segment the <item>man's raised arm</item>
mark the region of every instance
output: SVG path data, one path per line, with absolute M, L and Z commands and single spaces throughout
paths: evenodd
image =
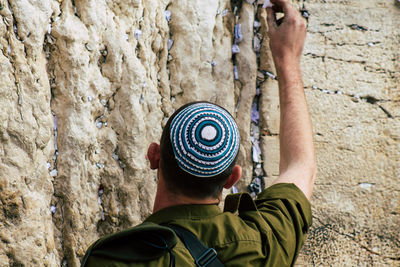
M 301 74 L 300 63 L 300 59 L 304 44 L 306 32 L 306 27 L 305 22 L 296 9 L 288 2 L 284 0 L 270 0 L 274 4 L 274 8 L 267 8 L 270 44 L 271 49 L 278 77 L 280 101 L 280 164 L 279 177 L 272 183 L 293 183 L 302 190 L 308 199 L 311 199 L 316 171 L 316 162 L 313 141 L 312 127 L 309 113 L 305 97 Z M 283 12 L 285 16 L 282 21 L 276 21 L 276 12 Z

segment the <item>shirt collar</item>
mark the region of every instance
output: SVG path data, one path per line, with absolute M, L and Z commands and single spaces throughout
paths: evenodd
M 212 217 L 222 213 L 218 206 L 215 204 L 193 204 L 189 205 L 181 205 L 169 207 L 162 209 L 151 215 L 144 222 L 152 222 L 158 224 L 167 223 L 173 220 L 180 219 L 188 219 L 186 220 L 195 219 L 193 220 L 199 219 L 203 219 L 207 217 Z

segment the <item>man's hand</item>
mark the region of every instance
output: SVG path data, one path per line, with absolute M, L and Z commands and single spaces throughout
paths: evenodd
M 277 68 L 282 64 L 286 64 L 299 63 L 303 48 L 306 34 L 306 24 L 304 20 L 301 16 L 298 10 L 297 10 L 288 2 L 284 0 L 270 0 L 275 5 L 271 8 L 267 8 L 269 32 L 268 33 L 270 40 L 270 48 Z M 283 12 L 285 16 L 278 21 L 276 18 L 276 12 Z
M 284 0 L 270 0 L 274 5 L 273 9 L 267 7 L 269 28 L 270 46 L 278 77 L 281 114 L 280 121 L 280 156 L 279 177 L 272 183 L 294 183 L 310 199 L 312 194 L 314 181 L 316 173 L 316 164 L 311 123 L 303 87 L 300 65 L 300 59 L 305 39 L 306 30 L 305 23 L 299 13 L 291 4 Z M 283 12 L 284 16 L 282 20 L 276 21 L 276 12 Z

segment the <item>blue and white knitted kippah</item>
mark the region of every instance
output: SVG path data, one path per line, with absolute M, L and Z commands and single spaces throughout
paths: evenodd
M 188 173 L 198 177 L 210 177 L 218 175 L 228 168 L 230 164 L 234 161 L 239 149 L 240 137 L 236 123 L 231 115 L 223 109 L 215 105 L 208 103 L 196 103 L 181 110 L 173 119 L 170 126 L 170 137 L 175 157 L 180 168 Z

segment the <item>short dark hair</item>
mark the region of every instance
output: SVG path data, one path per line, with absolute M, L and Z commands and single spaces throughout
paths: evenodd
M 173 114 L 169 119 L 163 130 L 160 143 L 160 149 L 161 153 L 160 164 L 162 174 L 166 182 L 167 189 L 171 192 L 187 196 L 198 199 L 202 199 L 210 197 L 217 198 L 221 193 L 224 185 L 226 181 L 231 174 L 234 166 L 237 160 L 237 155 L 231 164 L 221 173 L 215 176 L 205 178 L 203 177 L 198 177 L 188 173 L 181 169 L 178 165 L 174 154 L 170 137 L 170 126 L 173 119 L 181 110 L 191 105 L 198 103 L 210 103 L 205 101 L 198 101 L 189 103 L 181 107 L 176 111 Z M 218 106 L 228 112 L 225 108 Z

